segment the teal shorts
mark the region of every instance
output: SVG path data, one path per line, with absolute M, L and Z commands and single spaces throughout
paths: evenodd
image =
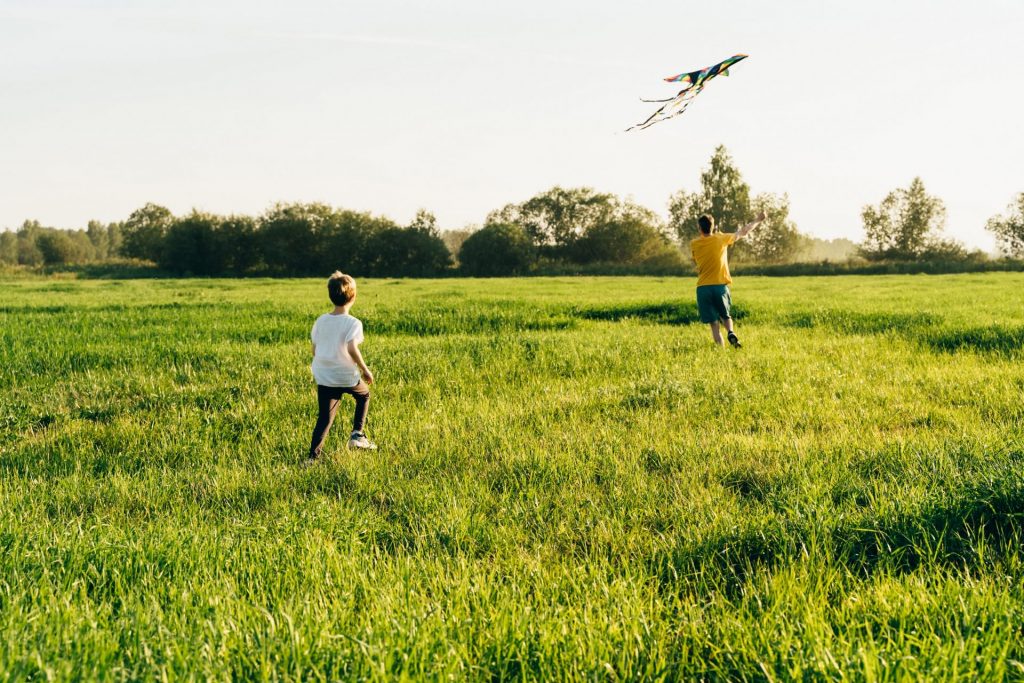
M 722 320 L 731 319 L 731 298 L 728 285 L 722 284 L 698 286 L 696 290 L 697 302 L 701 323 L 712 323 Z

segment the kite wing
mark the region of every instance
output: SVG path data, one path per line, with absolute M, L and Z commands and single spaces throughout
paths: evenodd
M 686 87 L 679 91 L 674 97 L 660 100 L 641 100 L 645 102 L 662 103 L 664 104 L 644 121 L 628 128 L 627 132 L 634 129 L 643 129 L 655 124 L 682 114 L 692 101 L 712 78 L 719 75 L 728 76 L 728 68 L 747 57 L 747 55 L 738 54 L 714 65 L 698 71 L 685 72 L 663 79 L 668 82 L 686 83 Z

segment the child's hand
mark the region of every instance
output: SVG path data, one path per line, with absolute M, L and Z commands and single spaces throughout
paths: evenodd
M 363 379 L 368 385 L 372 385 L 374 382 L 374 378 L 372 373 L 367 369 L 363 374 Z

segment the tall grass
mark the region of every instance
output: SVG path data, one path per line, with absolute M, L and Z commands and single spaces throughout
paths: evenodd
M 328 443 L 332 456 L 314 469 L 301 468 L 316 410 L 306 342 L 312 319 L 327 307 L 321 280 L 60 281 L 18 279 L 0 285 L 0 676 L 12 680 L 69 679 L 389 679 L 1024 680 L 1024 403 L 1023 275 L 1004 273 L 929 277 L 742 278 L 734 288 L 743 351 L 717 351 L 694 315 L 691 279 L 614 278 L 506 280 L 362 281 L 355 313 L 366 322 L 364 353 L 377 377 L 368 428 L 380 451 L 349 453 L 341 447 L 348 405 Z

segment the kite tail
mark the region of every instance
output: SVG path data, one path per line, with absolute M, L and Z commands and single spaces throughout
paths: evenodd
M 686 89 L 670 100 L 656 111 L 644 121 L 626 129 L 625 133 L 635 129 L 643 130 L 651 126 L 679 115 L 683 113 L 694 99 L 702 90 L 704 86 L 702 84 L 692 88 Z M 663 113 L 668 109 L 673 106 L 674 103 L 679 106 L 678 110 L 670 113 Z

